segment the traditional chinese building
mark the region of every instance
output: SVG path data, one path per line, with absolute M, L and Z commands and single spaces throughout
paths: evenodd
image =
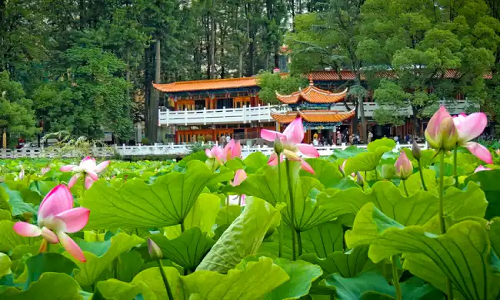
M 260 89 L 257 84 L 256 78 L 250 77 L 248 78 L 220 79 L 178 82 L 163 84 L 154 84 L 154 87 L 164 94 L 161 100 L 159 116 L 159 122 L 162 141 L 180 143 L 202 141 L 220 141 L 228 136 L 240 140 L 258 138 L 261 128 L 275 129 L 275 123 L 270 114 L 271 106 L 262 104 L 257 95 Z
M 328 144 L 337 143 L 336 132 L 341 132 L 344 136 L 353 132 L 350 119 L 355 116 L 355 109 L 348 111 L 344 109 L 340 110 L 336 103 L 342 102 L 346 98 L 348 89 L 347 88 L 340 92 L 336 93 L 320 89 L 314 86 L 311 77 L 309 86 L 289 95 L 283 95 L 276 93 L 277 99 L 284 104 L 288 105 L 290 111 L 282 112 L 271 112 L 272 117 L 280 126 L 288 124 L 298 117 L 302 117 L 304 126 L 306 130 L 305 142 L 310 143 L 315 138 Z
M 346 89 L 355 77 L 353 71 L 314 71 L 309 74 L 310 84 L 302 89 L 289 95 L 275 95 L 282 104 L 278 105 L 264 104 L 258 97 L 259 88 L 256 77 L 188 81 L 163 84 L 154 84 L 154 88 L 161 92 L 158 123 L 160 127 L 158 141 L 180 143 L 200 141 L 218 141 L 227 136 L 241 140 L 258 138 L 261 128 L 274 129 L 287 124 L 298 116 L 302 117 L 307 130 L 306 141 L 311 142 L 315 134 L 330 144 L 334 142 L 333 131 L 341 131 L 344 139 L 346 134 L 356 133 L 360 128 L 360 122 L 353 122 L 355 115 L 353 102 Z M 398 135 L 402 137 L 413 132 L 413 125 L 409 118 L 413 113 L 410 107 L 396 107 L 394 113 L 409 117 L 402 126 L 378 125 L 373 118 L 379 104 L 373 101 L 370 91 L 364 99 L 364 111 L 368 127 L 375 137 L 391 136 Z M 463 94 L 457 94 L 455 99 L 442 102 L 453 115 L 466 110 L 471 104 Z M 449 70 L 443 75 L 444 79 L 454 78 L 458 75 L 455 70 Z M 384 78 L 394 76 L 394 72 L 386 71 L 377 75 Z M 426 119 L 420 121 L 419 131 L 422 136 L 426 125 Z M 356 124 L 358 130 L 352 127 L 352 123 Z M 361 84 L 365 84 L 363 76 Z

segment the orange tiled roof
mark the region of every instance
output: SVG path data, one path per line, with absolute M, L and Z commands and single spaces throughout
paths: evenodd
M 252 77 L 245 77 L 241 78 L 217 79 L 206 80 L 186 81 L 169 83 L 167 84 L 153 84 L 154 88 L 162 92 L 183 92 L 192 91 L 209 90 L 226 89 L 246 87 L 256 87 L 257 83 L 256 78 Z
M 319 81 L 327 81 L 350 80 L 355 80 L 355 72 L 348 70 L 341 70 L 340 72 L 334 71 L 314 71 L 310 73 L 312 80 Z M 460 76 L 458 71 L 454 69 L 447 69 L 442 77 L 446 79 L 457 78 Z M 376 72 L 376 77 L 387 78 L 395 78 L 396 76 L 395 72 L 390 70 L 385 71 L 380 71 Z M 491 72 L 483 75 L 483 79 L 491 79 L 492 75 Z M 365 80 L 364 74 L 361 74 L 361 80 Z M 436 74 L 437 78 L 441 77 L 441 74 Z
M 282 102 L 286 104 L 293 104 L 297 102 L 302 99 L 308 102 L 313 103 L 335 103 L 340 101 L 344 99 L 347 94 L 347 88 L 343 91 L 339 93 L 332 93 L 318 88 L 310 84 L 308 87 L 300 91 L 293 93 L 289 95 L 281 95 L 276 93 L 277 98 Z
M 272 118 L 278 122 L 283 124 L 287 124 L 293 121 L 295 118 L 300 117 L 305 121 L 313 123 L 338 123 L 351 118 L 351 117 L 355 116 L 355 110 L 347 112 L 342 112 L 331 110 L 304 110 L 302 111 L 294 111 L 283 113 L 271 113 Z

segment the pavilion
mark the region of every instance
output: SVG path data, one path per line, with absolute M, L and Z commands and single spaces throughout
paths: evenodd
M 335 132 L 341 131 L 344 136 L 347 132 L 352 133 L 352 126 L 349 120 L 355 116 L 355 110 L 347 111 L 334 110 L 339 107 L 334 104 L 344 100 L 347 95 L 347 88 L 340 92 L 336 93 L 323 90 L 314 86 L 312 80 L 310 80 L 310 85 L 304 89 L 298 91 L 288 95 L 283 95 L 276 93 L 277 99 L 284 104 L 287 104 L 291 111 L 284 112 L 271 112 L 271 116 L 280 126 L 288 124 L 298 117 L 303 119 L 304 128 L 306 129 L 305 142 L 311 143 L 314 135 L 317 134 L 319 138 L 323 138 L 331 144 L 335 137 Z

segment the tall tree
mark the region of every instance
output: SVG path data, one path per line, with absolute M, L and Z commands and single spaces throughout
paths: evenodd
M 0 134 L 6 133 L 8 141 L 11 146 L 15 143 L 15 138 L 21 136 L 25 137 L 30 137 L 36 132 L 34 113 L 32 109 L 32 104 L 31 100 L 25 98 L 25 93 L 20 82 L 11 81 L 6 70 L 2 72 L 0 72 Z
M 390 77 L 381 81 L 374 94 L 374 98 L 382 106 L 375 116 L 379 123 L 390 123 L 398 125 L 403 122 L 404 116 L 398 116 L 393 113 L 395 107 L 410 106 L 413 113 L 412 117 L 415 131 L 419 128 L 419 120 L 441 99 L 454 99 L 457 92 L 482 105 L 486 97 L 484 77 L 491 69 L 499 37 L 495 29 L 499 22 L 486 15 L 487 7 L 482 0 L 464 1 L 414 1 L 410 2 L 399 0 L 384 1 L 380 0 L 368 0 L 363 8 L 364 24 L 362 30 L 364 38 L 358 45 L 358 55 L 371 64 L 374 70 L 393 70 L 396 76 Z
M 349 92 L 356 108 L 356 114 L 361 120 L 361 136 L 365 142 L 368 134 L 366 134 L 367 125 L 364 113 L 363 98 L 367 96 L 367 92 L 361 81 L 361 75 L 364 62 L 358 55 L 357 49 L 360 38 L 360 30 L 362 25 L 361 8 L 366 0 L 332 0 L 324 11 L 302 15 L 295 19 L 296 26 L 294 33 L 289 34 L 287 39 L 292 51 L 292 72 L 305 72 L 319 68 L 348 69 L 353 71 L 355 75 Z M 353 127 L 357 128 L 357 118 L 353 118 Z

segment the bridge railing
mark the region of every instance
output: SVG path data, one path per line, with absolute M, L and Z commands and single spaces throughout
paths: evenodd
M 115 155 L 122 156 L 141 156 L 152 155 L 156 156 L 169 155 L 176 155 L 183 156 L 191 153 L 191 146 L 188 144 L 169 144 L 165 145 L 143 146 L 128 146 L 124 145 L 120 146 L 117 145 L 105 148 L 95 147 L 91 150 L 94 157 L 111 157 Z M 64 157 L 62 158 L 82 157 L 81 153 L 76 151 L 60 153 L 57 149 L 30 148 L 28 149 L 14 149 L 16 150 L 4 149 L 0 149 L 0 159 L 31 158 L 39 158 L 43 157 L 47 158 Z M 262 146 L 258 145 L 254 146 L 242 145 L 242 157 L 245 158 L 250 154 L 256 152 L 260 152 L 266 155 L 270 155 L 273 151 L 272 147 L 264 145 Z M 321 156 L 327 156 L 333 154 L 335 149 L 344 150 L 349 146 L 345 144 L 340 145 L 324 146 L 316 147 Z M 398 151 L 402 148 L 412 148 L 411 144 L 397 144 L 393 151 Z M 420 148 L 427 149 L 427 144 L 418 144 Z M 366 148 L 368 145 L 355 145 L 360 148 Z

